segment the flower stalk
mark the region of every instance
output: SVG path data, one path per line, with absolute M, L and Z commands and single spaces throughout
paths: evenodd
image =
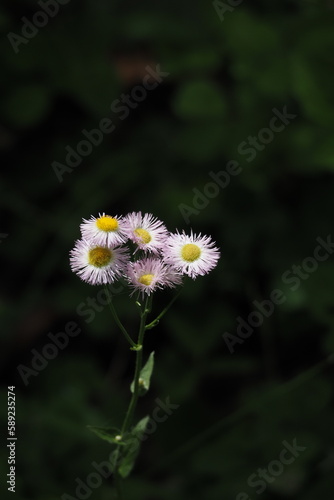
M 188 235 L 183 232 L 170 233 L 164 223 L 149 214 L 133 212 L 125 216 L 113 216 L 103 213 L 96 217 L 92 216 L 89 220 L 84 219 L 80 227 L 82 238 L 76 242 L 70 253 L 70 268 L 84 281 L 92 285 L 103 285 L 107 295 L 109 308 L 116 323 L 135 355 L 134 379 L 130 387 L 132 394 L 123 422 L 120 429 L 114 429 L 90 426 L 91 430 L 101 438 L 109 442 L 114 448 L 112 461 L 115 487 L 119 500 L 123 500 L 123 479 L 129 475 L 134 465 L 139 449 L 140 438 L 145 432 L 149 417 L 142 418 L 137 424 L 133 424 L 139 397 L 144 395 L 149 389 L 154 360 L 154 351 L 150 355 L 143 368 L 144 340 L 145 332 L 155 327 L 169 310 L 179 296 L 181 288 L 167 305 L 154 320 L 147 321 L 152 309 L 153 296 L 156 291 L 181 285 L 184 277 L 188 276 L 194 279 L 211 271 L 218 263 L 220 252 L 210 237 L 193 234 Z M 135 294 L 135 304 L 139 312 L 140 322 L 137 343 L 133 340 L 117 314 L 108 286 L 123 277 L 128 284 L 131 298 Z

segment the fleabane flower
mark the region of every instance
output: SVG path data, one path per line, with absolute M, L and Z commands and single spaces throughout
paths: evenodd
M 82 280 L 92 285 L 96 285 L 109 284 L 124 275 L 125 270 L 129 261 L 128 249 L 124 247 L 112 247 L 105 245 L 98 245 L 86 240 L 78 240 L 70 253 L 70 264 L 72 271 L 76 273 Z
M 125 217 L 125 230 L 128 238 L 137 244 L 138 248 L 156 254 L 163 248 L 164 242 L 169 234 L 164 224 L 151 214 L 143 214 L 140 212 L 132 212 Z
M 182 277 L 179 273 L 161 260 L 154 257 L 147 257 L 128 264 L 127 274 L 127 278 L 131 287 L 134 289 L 131 295 L 137 291 L 141 293 L 143 297 L 145 293 L 148 295 L 157 290 L 167 287 L 172 288 L 182 283 Z
M 194 234 L 186 235 L 184 231 L 180 233 L 171 234 L 165 242 L 163 251 L 163 255 L 165 262 L 173 267 L 180 272 L 189 276 L 194 279 L 199 275 L 204 275 L 211 271 L 216 266 L 220 256 L 219 250 L 209 236 L 203 236 Z
M 96 219 L 93 215 L 89 220 L 84 219 L 80 227 L 83 239 L 90 241 L 99 245 L 116 246 L 126 242 L 127 238 L 124 228 L 124 220 L 122 217 L 106 215 L 105 213 L 101 213 Z

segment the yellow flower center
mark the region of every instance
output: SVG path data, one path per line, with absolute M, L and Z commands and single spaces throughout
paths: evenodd
M 110 262 L 112 258 L 112 252 L 110 249 L 102 247 L 97 247 L 90 250 L 88 259 L 90 264 L 96 267 L 100 268 L 107 265 Z
M 118 229 L 118 221 L 114 218 L 110 216 L 102 216 L 96 220 L 96 224 L 98 228 L 99 229 L 103 231 L 108 232 L 114 231 Z
M 138 280 L 141 284 L 148 286 L 151 285 L 152 281 L 154 277 L 154 274 L 144 274 L 146 275 L 142 275 Z
M 151 236 L 147 230 L 140 228 L 134 230 L 135 235 L 141 238 L 142 243 L 148 244 L 151 240 L 152 239 Z
M 201 254 L 201 250 L 200 249 L 197 245 L 193 244 L 187 244 L 183 246 L 181 253 L 182 258 L 186 261 L 189 262 L 193 262 L 199 258 Z

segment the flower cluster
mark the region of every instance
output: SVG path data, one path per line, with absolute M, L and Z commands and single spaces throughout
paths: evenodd
M 187 275 L 194 279 L 199 275 L 205 275 L 216 266 L 220 255 L 219 251 L 214 245 L 210 237 L 192 234 L 187 235 L 183 232 L 170 233 L 162 222 L 151 215 L 138 212 L 133 212 L 123 217 L 107 215 L 103 213 L 96 218 L 92 216 L 88 221 L 84 219 L 80 227 L 82 239 L 77 241 L 70 253 L 70 261 L 71 269 L 84 281 L 93 285 L 110 284 L 121 277 L 125 278 L 133 289 L 133 293 L 137 291 L 149 295 L 159 288 L 174 287 L 182 283 L 182 276 Z M 131 259 L 128 245 L 131 241 L 135 248 Z

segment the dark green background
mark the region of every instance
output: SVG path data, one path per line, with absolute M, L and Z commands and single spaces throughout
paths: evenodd
M 126 489 L 126 500 L 194 499 L 235 500 L 243 490 L 252 499 L 330 500 L 334 487 L 333 371 L 330 365 L 317 365 L 332 355 L 334 343 L 334 256 L 323 262 L 294 290 L 282 281 L 282 274 L 312 255 L 318 238 L 333 234 L 334 133 L 334 58 L 333 1 L 245 1 L 221 19 L 210 1 L 71 1 L 15 55 L 6 34 L 22 32 L 22 15 L 30 19 L 40 8 L 35 1 L 3 1 L 0 10 L 1 48 L 0 120 L 1 178 L 1 233 L 9 236 L 1 239 L 2 289 L 0 297 L 3 388 L 1 393 L 3 474 L 1 498 L 14 498 L 6 491 L 6 385 L 17 385 L 17 499 L 56 500 L 65 492 L 75 497 L 76 477 L 84 480 L 93 471 L 91 463 L 108 459 L 110 448 L 87 430 L 86 424 L 120 424 L 128 401 L 134 359 L 106 307 L 89 324 L 75 309 L 99 290 L 81 282 L 69 269 L 68 253 L 79 234 L 80 219 L 102 211 L 115 215 L 142 209 L 164 220 L 170 230 L 183 229 L 212 235 L 223 253 L 218 266 L 210 275 L 186 283 L 183 293 L 164 321 L 147 335 L 147 353 L 156 350 L 156 365 L 150 392 L 139 404 L 137 419 L 153 411 L 157 396 L 181 405 L 143 445 L 141 456 Z M 19 364 L 30 366 L 33 348 L 40 352 L 48 341 L 47 333 L 63 331 L 67 321 L 76 321 L 83 331 L 25 387 L 16 369 Z M 76 148 L 84 128 L 92 130 L 107 116 L 117 128 L 60 183 L 51 165 L 55 160 L 64 163 L 66 145 Z M 283 291 L 287 300 L 231 354 L 222 338 L 225 331 L 235 334 L 238 315 L 245 319 L 255 309 L 253 301 L 267 300 L 275 287 Z M 202 193 L 211 172 L 221 172 L 229 160 L 238 160 L 243 172 L 186 223 L 179 205 L 193 206 L 194 187 Z M 247 478 L 279 456 L 283 440 L 293 441 L 307 448 L 260 496 L 247 483 Z M 142 80 L 146 65 L 171 73 L 124 121 L 109 106 Z M 274 108 L 283 109 L 298 116 L 251 161 L 237 151 L 240 144 L 269 124 Z M 114 299 L 130 331 L 135 331 L 138 317 L 125 292 Z M 112 481 L 105 481 L 89 498 L 100 500 L 112 499 Z M 155 303 L 157 312 L 170 297 L 159 292 Z

